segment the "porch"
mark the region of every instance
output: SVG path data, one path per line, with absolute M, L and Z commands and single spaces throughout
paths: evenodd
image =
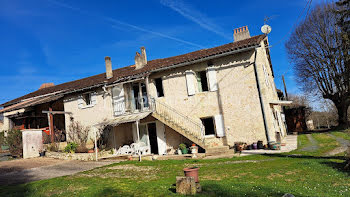
M 128 114 L 130 115 L 119 116 L 112 120 L 99 124 L 104 126 L 106 128 L 110 128 L 103 132 L 109 134 L 102 134 L 101 138 L 108 138 L 106 141 L 105 148 L 113 150 L 114 156 L 133 155 L 173 155 L 176 151 L 181 143 L 185 143 L 190 146 L 193 142 L 181 135 L 152 116 L 152 112 L 140 112 L 142 113 Z

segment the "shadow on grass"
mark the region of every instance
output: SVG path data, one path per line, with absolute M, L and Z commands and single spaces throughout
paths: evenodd
M 215 183 L 202 183 L 202 192 L 197 194 L 196 196 L 233 196 L 237 197 L 244 196 L 255 197 L 266 196 L 273 196 L 280 197 L 289 192 L 277 192 L 272 189 L 273 188 L 263 187 L 259 186 L 259 190 L 251 190 L 254 188 L 250 187 L 243 187 L 243 188 L 238 186 L 232 187 Z M 174 184 L 172 188 L 168 190 L 175 194 L 176 190 Z M 303 197 L 302 195 L 298 195 L 299 197 Z
M 265 154 L 263 155 L 271 157 L 290 158 L 296 158 L 307 159 L 311 159 L 324 160 L 319 162 L 322 164 L 324 164 L 337 170 L 341 172 L 345 173 L 350 176 L 350 171 L 345 169 L 346 162 L 345 164 L 346 159 L 345 156 L 315 156 L 305 155 L 293 154 L 289 155 L 285 154 Z M 345 162 L 340 162 L 330 161 L 334 159 L 338 160 L 342 160 Z

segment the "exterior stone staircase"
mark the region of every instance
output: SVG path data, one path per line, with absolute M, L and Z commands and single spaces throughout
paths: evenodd
M 182 135 L 198 145 L 204 149 L 208 155 L 214 155 L 226 153 L 230 153 L 233 151 L 229 149 L 229 146 L 223 146 L 211 147 L 206 141 L 204 132 L 204 128 L 202 124 L 198 123 L 187 116 L 182 114 L 175 109 L 159 101 L 153 99 L 153 111 L 152 116 Z

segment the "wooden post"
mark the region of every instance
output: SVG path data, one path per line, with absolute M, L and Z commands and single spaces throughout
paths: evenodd
M 151 103 L 150 99 L 149 86 L 149 76 L 146 76 L 145 81 L 146 91 L 147 97 L 148 107 L 151 108 L 151 105 L 150 107 Z
M 55 136 L 54 130 L 53 115 L 53 113 L 48 113 L 49 118 L 48 122 L 49 120 L 49 127 L 51 138 L 51 143 L 54 143 L 54 134 Z M 50 102 L 49 111 L 52 112 L 52 106 L 50 105 L 52 105 Z
M 282 80 L 284 85 L 285 97 L 286 95 L 286 100 L 288 100 L 288 95 L 286 86 L 285 81 L 284 75 L 282 75 Z
M 137 139 L 137 142 L 141 141 L 140 140 L 139 127 L 139 120 L 137 120 L 136 123 Z
M 94 138 L 95 144 L 95 158 L 97 162 L 98 160 L 98 155 L 97 150 L 98 152 L 97 147 L 97 129 L 95 129 L 95 140 Z
M 138 101 L 139 99 L 138 103 L 139 102 L 141 106 L 141 109 L 139 110 L 143 111 L 144 107 L 143 100 L 143 96 L 142 91 L 141 82 L 137 84 L 139 84 L 139 98 Z

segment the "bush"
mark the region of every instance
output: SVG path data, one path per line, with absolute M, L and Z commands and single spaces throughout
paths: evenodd
M 90 131 L 90 127 L 85 127 L 79 122 L 75 121 L 71 121 L 71 124 L 69 125 L 68 132 L 68 140 L 77 144 L 81 145 L 86 144 L 88 140 L 88 136 Z
M 9 150 L 12 156 L 14 156 L 21 157 L 23 153 L 22 135 L 22 132 L 19 130 L 13 129 L 15 130 L 12 130 L 8 131 L 6 139 L 6 142 L 9 147 Z
M 179 145 L 179 147 L 182 151 L 183 150 L 187 148 L 185 144 L 184 145 L 183 143 Z
M 78 146 L 76 143 L 72 142 L 68 143 L 64 150 L 64 152 L 70 153 L 74 153 L 76 150 Z
M 5 138 L 5 131 L 1 131 L 3 132 L 0 132 L 0 147 L 2 145 L 6 145 Z
M 80 145 L 77 147 L 75 152 L 78 153 L 87 153 L 88 152 L 88 148 L 84 145 L 86 144 L 81 144 L 83 145 Z

